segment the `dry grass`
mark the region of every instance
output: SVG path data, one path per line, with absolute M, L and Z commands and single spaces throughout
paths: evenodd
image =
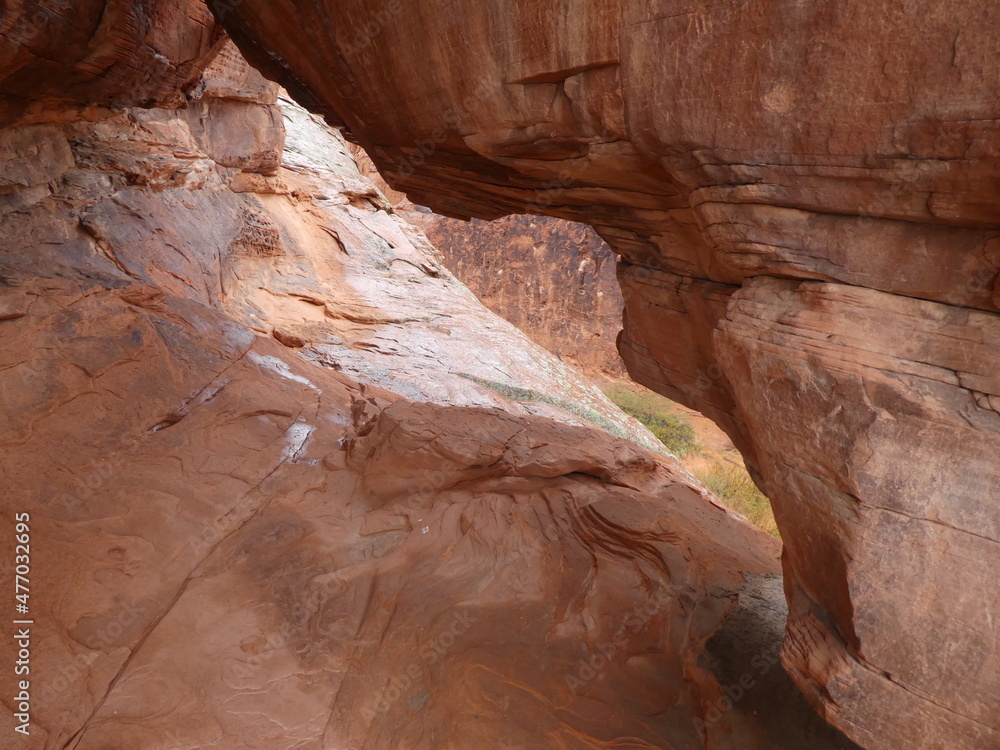
M 639 420 L 715 495 L 722 504 L 747 518 L 751 523 L 768 533 L 780 538 L 768 498 L 759 490 L 744 467 L 739 453 L 733 449 L 715 450 L 705 446 L 711 441 L 705 439 L 684 415 L 678 413 L 676 405 L 667 398 L 636 385 L 616 385 L 605 389 L 606 395 L 623 411 Z
M 714 461 L 708 469 L 695 474 L 724 505 L 746 517 L 754 525 L 772 535 L 780 538 L 769 500 L 758 488 L 742 465 L 722 458 Z
M 669 451 L 679 458 L 701 453 L 702 447 L 696 431 L 687 420 L 673 411 L 671 401 L 650 391 L 642 392 L 619 386 L 607 389 L 606 395 L 623 411 L 643 423 Z

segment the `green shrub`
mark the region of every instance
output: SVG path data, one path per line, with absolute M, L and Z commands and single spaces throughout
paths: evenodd
M 670 452 L 680 458 L 701 452 L 701 445 L 695 430 L 683 417 L 674 413 L 668 400 L 654 393 L 645 394 L 619 387 L 608 390 L 606 394 L 620 409 L 645 425 Z
M 751 523 L 774 536 L 779 537 L 777 528 L 768 498 L 759 490 L 745 469 L 740 465 L 724 460 L 718 460 L 707 471 L 698 472 L 697 476 L 706 486 L 724 505 L 746 517 Z
M 682 416 L 674 413 L 672 402 L 656 393 L 635 391 L 622 387 L 615 387 L 604 392 L 619 409 L 643 423 L 671 453 L 680 458 L 697 455 L 702 457 L 696 460 L 701 465 L 711 460 L 709 470 L 694 473 L 718 499 L 722 504 L 746 517 L 752 524 L 775 536 L 779 536 L 768 498 L 756 486 L 741 464 L 719 457 L 717 452 L 704 449 L 693 426 Z M 631 439 L 623 429 L 592 409 L 548 394 L 467 374 L 459 374 L 464 378 L 497 392 L 510 400 L 546 403 L 573 413 L 618 437 Z

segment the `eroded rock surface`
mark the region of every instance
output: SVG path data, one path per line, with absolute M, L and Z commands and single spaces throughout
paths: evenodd
M 18 286 L 31 299 L 30 314 L 4 324 L 5 448 L 1 470 L 9 495 L 33 516 L 34 724 L 30 747 L 253 747 L 574 747 L 627 737 L 648 748 L 702 746 L 697 717 L 719 694 L 720 685 L 696 661 L 703 643 L 718 629 L 747 573 L 774 572 L 777 546 L 706 500 L 676 470 L 637 447 L 599 432 L 487 409 L 414 404 L 306 362 L 270 337 L 257 336 L 215 310 L 138 283 L 112 288 L 51 279 Z M 725 736 L 736 713 L 712 729 Z
M 615 253 L 587 225 L 539 216 L 512 215 L 491 221 L 450 219 L 417 205 L 387 184 L 365 151 L 353 143 L 350 148 L 361 170 L 408 221 L 421 228 L 440 253 L 444 263 L 489 308 L 575 368 L 600 379 L 623 377 L 625 368 L 616 346 L 621 329 L 623 300 L 617 278 Z
M 426 231 L 428 238 L 440 250 L 444 264 L 472 289 L 485 305 L 577 369 L 603 378 L 624 376 L 624 365 L 615 346 L 621 327 L 622 296 L 616 276 L 616 255 L 590 228 L 580 224 L 533 216 L 512 216 L 490 222 L 465 222 L 411 210 L 405 217 Z
M 176 107 L 184 104 L 186 91 L 197 82 L 205 68 L 228 42 L 202 1 L 192 0 L 136 2 L 126 0 L 9 0 L 0 13 L 0 127 L 19 121 L 85 118 L 102 106 Z
M 784 661 L 821 712 L 868 748 L 992 749 L 1000 745 L 999 617 L 990 576 L 1000 554 L 995 502 L 998 483 L 997 278 L 1000 267 L 998 41 L 999 7 L 985 0 L 906 4 L 692 1 L 675 3 L 506 0 L 411 3 L 314 0 L 210 2 L 251 60 L 331 121 L 346 124 L 394 188 L 443 214 L 490 219 L 516 212 L 544 213 L 591 224 L 624 260 L 619 271 L 627 308 L 621 352 L 635 379 L 714 418 L 729 433 L 773 501 L 786 545 L 785 567 L 791 612 Z
M 778 543 L 707 499 L 672 458 L 637 446 L 648 437 L 550 356 L 487 311 L 444 270 L 423 235 L 395 216 L 373 185 L 362 178 L 343 141 L 289 103 L 251 69 L 196 7 L 149 4 L 45 4 L 60 11 L 30 57 L 13 62 L 12 84 L 54 55 L 67 78 L 35 92 L 18 83 L 25 107 L 0 133 L 5 158 L 0 196 L 0 392 L 6 418 L 0 424 L 1 533 L 10 540 L 14 512 L 31 515 L 31 736 L 15 738 L 21 747 L 68 750 L 191 748 L 591 748 L 598 744 L 652 748 L 774 748 L 774 729 L 740 701 L 724 711 L 726 670 L 756 653 L 706 661 L 706 646 L 731 614 L 749 610 L 744 576 L 778 574 Z M 773 710 L 834 749 L 849 745 L 791 700 Z M 98 48 L 106 76 L 133 69 L 124 98 L 77 62 Z M 8 31 L 38 4 L 7 5 L 2 28 Z M 0 698 L 11 715 L 14 675 L 4 669 Z M 170 74 L 157 79 L 146 54 L 165 56 Z M 3 662 L 13 664 L 12 638 L 3 637 Z M 594 420 L 631 438 L 619 439 L 588 424 Z M 0 561 L 10 581 L 13 556 Z M 220 42 L 203 56 L 205 38 Z

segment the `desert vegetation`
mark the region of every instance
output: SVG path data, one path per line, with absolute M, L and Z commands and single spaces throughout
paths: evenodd
M 719 446 L 717 440 L 709 440 L 702 436 L 692 420 L 681 412 L 679 407 L 667 398 L 634 384 L 617 384 L 605 388 L 605 393 L 620 409 L 641 422 L 727 507 L 741 514 L 758 527 L 775 536 L 779 536 L 769 500 L 755 484 L 746 469 L 738 452 L 731 446 Z

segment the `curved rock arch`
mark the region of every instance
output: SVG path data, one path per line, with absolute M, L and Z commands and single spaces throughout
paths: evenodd
M 784 648 L 784 665 L 827 719 L 867 748 L 992 748 L 1000 744 L 1000 600 L 990 572 L 1000 555 L 996 486 L 1000 485 L 1000 325 L 997 274 L 1000 269 L 1000 100 L 997 96 L 1000 8 L 983 0 L 888 3 L 727 0 L 652 3 L 635 0 L 427 0 L 211 0 L 210 5 L 252 62 L 361 142 L 392 186 L 447 216 L 490 218 L 527 211 L 590 223 L 620 254 L 627 315 L 620 350 L 634 378 L 714 418 L 733 437 L 772 499 L 785 542 L 786 590 L 792 607 Z

